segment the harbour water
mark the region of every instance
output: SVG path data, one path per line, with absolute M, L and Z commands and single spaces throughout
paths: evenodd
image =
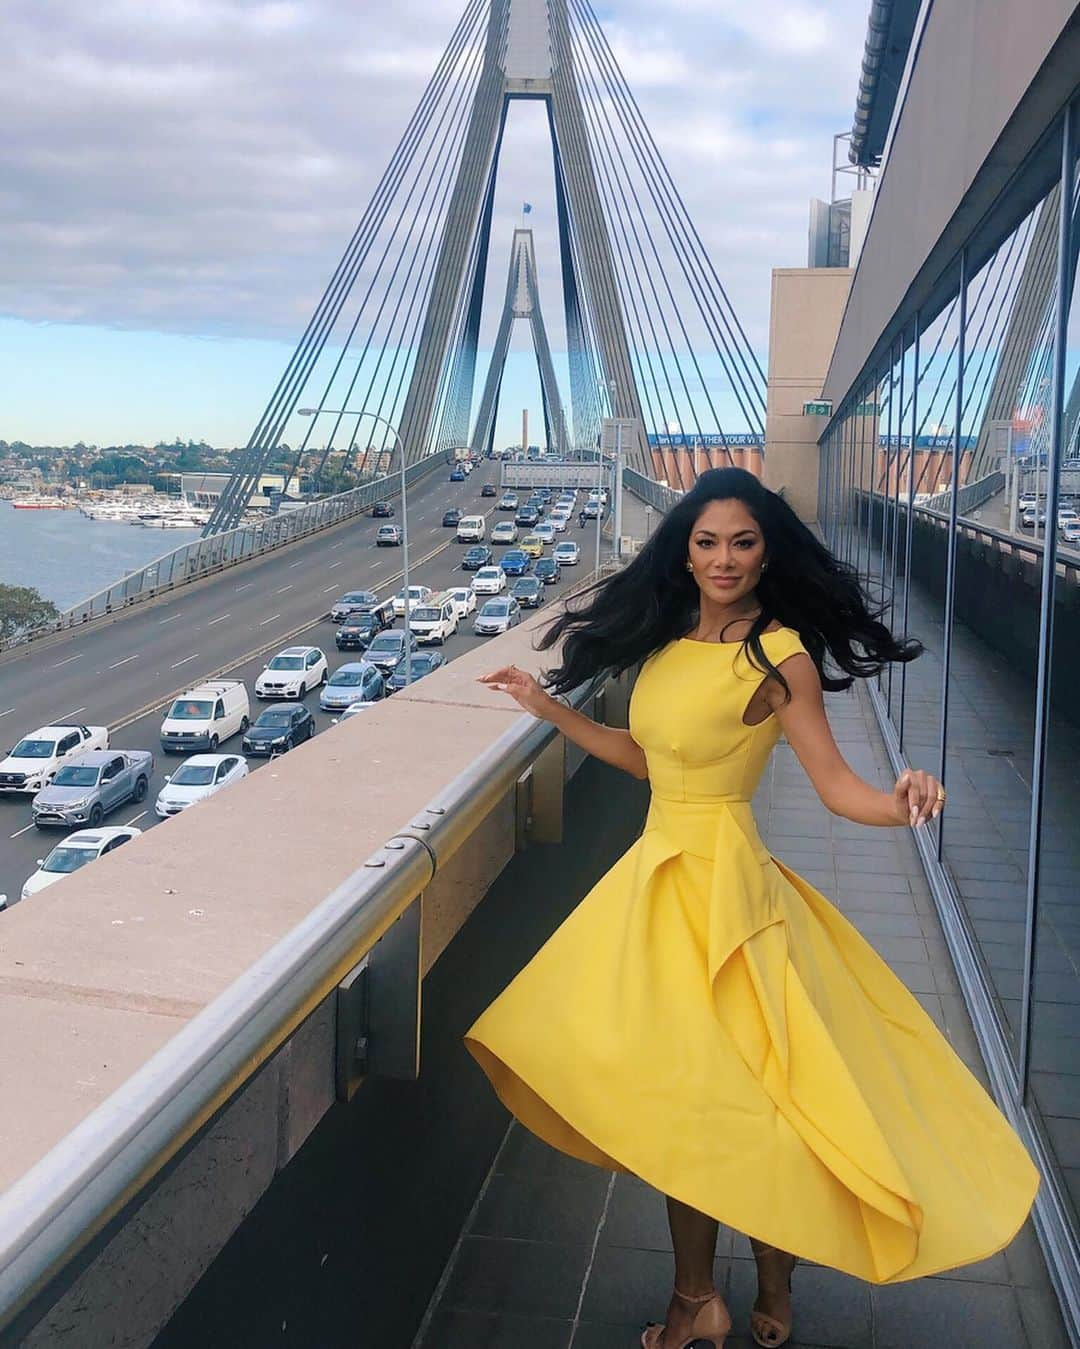
M 129 524 L 91 520 L 76 510 L 15 510 L 8 501 L 0 500 L 0 583 L 33 587 L 63 610 L 92 595 L 125 574 L 199 537 L 199 529 L 151 529 Z

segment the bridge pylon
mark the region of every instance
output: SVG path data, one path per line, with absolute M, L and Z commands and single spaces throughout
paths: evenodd
M 532 245 L 522 266 L 533 279 L 531 324 L 541 371 L 544 412 L 555 443 L 566 449 L 595 450 L 602 416 L 616 417 L 639 428 L 624 449 L 626 466 L 652 477 L 651 436 L 723 434 L 723 419 L 764 439 L 764 375 L 588 0 L 466 0 L 466 8 L 352 239 L 212 515 L 207 534 L 237 525 L 261 475 L 273 464 L 292 475 L 306 462 L 348 470 L 357 455 L 402 454 L 407 467 L 468 441 L 496 188 L 509 104 L 515 100 L 541 101 L 545 108 L 553 162 L 569 385 L 560 391 L 538 302 Z M 476 434 L 491 437 L 498 390 L 485 387 Z M 291 450 L 284 447 L 285 429 L 302 402 L 313 415 Z M 353 318 L 346 310 L 358 290 L 361 296 Z M 501 374 L 505 350 L 491 368 Z

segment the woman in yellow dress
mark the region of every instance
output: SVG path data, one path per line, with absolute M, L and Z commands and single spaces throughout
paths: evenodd
M 822 690 L 838 690 L 921 653 L 917 641 L 893 637 L 865 596 L 853 571 L 830 554 L 783 501 L 742 469 L 705 472 L 631 562 L 566 608 L 543 635 L 542 650 L 562 640 L 562 663 L 541 683 L 510 665 L 483 677 L 590 753 L 651 783 L 651 801 L 643 833 L 469 1030 L 465 1041 L 507 1108 L 538 1137 L 578 1159 L 640 1177 L 665 1195 L 675 1258 L 674 1289 L 664 1321 L 642 1335 L 644 1349 L 723 1344 L 732 1321 L 711 1277 L 719 1221 L 750 1235 L 759 1274 L 750 1332 L 758 1345 L 777 1347 L 791 1336 L 791 1273 L 800 1256 L 879 1284 L 912 1279 L 984 1259 L 1010 1241 L 1031 1209 L 1038 1173 L 1013 1130 L 913 996 L 856 930 L 826 899 L 763 847 L 748 803 L 782 732 L 829 811 L 864 825 L 922 827 L 943 810 L 946 792 L 930 773 L 908 769 L 886 793 L 864 782 L 842 758 L 826 720 Z M 639 664 L 627 731 L 600 726 L 557 700 L 598 671 Z

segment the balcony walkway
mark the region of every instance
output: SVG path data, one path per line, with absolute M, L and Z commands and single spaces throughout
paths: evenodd
M 634 1349 L 644 1322 L 662 1315 L 670 1293 L 671 1257 L 663 1200 L 635 1178 L 601 1172 L 551 1150 L 512 1122 L 433 1299 L 413 1349 Z M 771 849 L 832 898 L 910 987 L 971 1069 L 986 1083 L 977 1046 L 913 843 L 904 830 L 876 831 L 833 818 L 822 808 L 792 752 L 781 745 L 754 805 L 762 832 Z M 797 1325 L 790 1349 L 941 1349 L 1066 1349 L 1068 1342 L 1030 1222 L 1007 1250 L 978 1265 L 915 1282 L 876 1288 L 824 1267 L 801 1264 L 793 1281 Z M 867 697 L 859 692 L 829 698 L 831 722 L 849 762 L 871 780 L 890 785 L 889 765 Z M 754 1265 L 746 1238 L 722 1228 L 716 1265 L 716 1281 L 736 1322 L 729 1349 L 751 1345 L 747 1319 L 754 1295 Z

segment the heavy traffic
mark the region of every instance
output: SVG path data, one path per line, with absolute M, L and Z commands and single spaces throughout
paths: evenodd
M 538 607 L 582 557 L 581 546 L 563 535 L 605 514 L 607 492 L 591 492 L 579 508 L 576 491 L 539 488 L 525 495 L 484 482 L 479 498 L 510 518 L 496 521 L 483 512 L 451 507 L 442 510 L 440 530 L 452 530 L 453 568 L 461 578 L 443 586 L 421 582 L 409 585 L 409 643 L 406 647 L 404 590 L 386 594 L 368 585 L 343 586 L 324 610 L 341 662 L 329 656 L 330 641 L 289 643 L 274 651 L 250 680 L 231 672 L 194 682 L 160 707 L 150 749 L 151 716 L 143 717 L 141 745 L 115 746 L 107 727 L 73 719 L 27 730 L 0 762 L 0 797 L 29 805 L 29 823 L 11 835 L 65 830 L 65 835 L 17 885 L 9 867 L 0 881 L 2 911 L 141 833 L 135 820 L 167 820 L 246 777 L 250 760 L 273 759 L 310 739 L 319 729 L 309 695 L 332 723 L 362 712 L 440 667 L 448 657 L 441 648 L 465 635 L 494 637 L 520 622 L 524 610 Z M 395 546 L 402 544 L 393 501 L 378 501 L 370 511 L 373 521 L 394 520 Z M 147 807 L 120 826 L 105 825 L 106 816 L 147 800 Z M 377 548 L 388 546 L 382 523 L 367 538 Z M 463 481 L 476 465 L 452 469 L 451 481 Z M 156 763 L 169 769 L 157 783 Z M 174 768 L 168 761 L 175 756 L 187 756 Z M 497 556 L 492 545 L 511 544 Z M 409 529 L 415 526 L 411 494 Z

